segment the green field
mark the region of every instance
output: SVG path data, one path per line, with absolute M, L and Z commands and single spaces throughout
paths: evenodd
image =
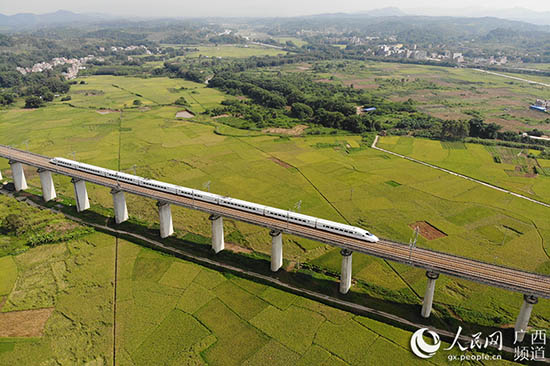
M 198 57 L 200 56 L 230 58 L 243 58 L 255 56 L 274 56 L 286 54 L 288 52 L 278 49 L 254 45 L 220 45 L 216 46 L 198 46 L 193 48 L 199 48 L 199 51 L 192 52 L 186 55 L 188 57 Z
M 340 365 L 391 364 L 383 361 L 389 348 L 392 353 L 392 361 L 416 365 L 427 364 L 411 354 L 408 347 L 410 332 L 365 317 L 352 314 L 293 294 L 168 256 L 120 239 L 116 250 L 116 238 L 103 234 L 93 233 L 77 240 L 41 246 L 15 256 L 0 257 L 0 273 L 14 272 L 9 292 L 0 292 L 7 298 L 0 314 L 39 308 L 52 308 L 53 312 L 46 324 L 41 337 L 30 338 L 20 337 L 0 338 L 0 365 L 74 364 L 97 365 L 113 365 L 113 345 L 116 345 L 116 365 L 305 365 Z M 26 205 L 0 195 L 0 207 L 4 212 L 8 205 L 20 207 Z M 45 215 L 55 218 L 54 214 L 26 208 L 25 217 L 31 219 Z M 443 364 L 448 353 L 444 350 L 430 360 L 429 365 Z M 116 280 L 116 315 L 113 301 Z M 6 264 L 6 258 L 15 263 L 17 268 Z M 118 261 L 115 281 L 115 250 Z
M 244 135 L 233 136 L 216 121 L 198 113 L 229 96 L 201 85 L 176 79 L 158 78 L 147 79 L 96 76 L 83 78 L 87 84 L 71 88 L 72 104 L 58 103 L 35 110 L 25 110 L 15 107 L 0 111 L 0 142 L 50 156 L 63 156 L 106 167 L 204 190 L 208 181 L 213 192 L 295 211 L 300 201 L 300 212 L 364 227 L 385 238 L 407 242 L 412 234 L 411 223 L 426 221 L 448 235 L 435 240 L 418 239 L 419 246 L 540 273 L 550 274 L 550 224 L 546 208 L 447 174 L 365 147 L 360 136 L 340 135 L 297 137 L 293 138 L 262 135 L 246 136 L 246 131 L 231 129 Z M 126 265 L 140 270 L 126 270 L 127 282 L 121 281 L 121 298 L 132 300 L 121 305 L 137 325 L 121 330 L 120 345 L 133 357 L 149 357 L 139 351 L 141 344 L 159 344 L 153 329 L 172 325 L 161 321 L 169 316 L 190 326 L 199 337 L 205 333 L 202 327 L 180 311 L 201 314 L 200 325 L 222 326 L 210 313 L 231 312 L 238 327 L 252 341 L 235 355 L 241 360 L 273 354 L 270 350 L 285 347 L 288 360 L 311 355 L 310 340 L 319 347 L 328 347 L 320 334 L 340 331 L 315 323 L 316 315 L 308 315 L 308 328 L 297 330 L 301 343 L 293 344 L 268 320 L 305 316 L 289 299 L 279 299 L 273 294 L 240 293 L 233 296 L 235 281 L 202 269 L 197 275 L 189 266 L 172 266 L 173 259 L 134 246 L 135 258 Z M 369 304 L 406 316 L 417 317 L 426 283 L 424 271 L 362 255 L 355 254 L 353 268 L 358 290 Z M 435 316 L 460 318 L 467 322 L 504 326 L 513 322 L 522 300 L 521 295 L 443 276 L 437 283 Z M 424 140 L 383 138 L 380 146 L 436 163 L 441 160 L 474 175 L 479 164 L 488 164 L 487 175 L 500 179 L 505 173 L 491 166 L 492 152 L 480 146 L 444 144 L 426 140 L 426 148 L 417 148 Z M 339 272 L 341 258 L 338 250 L 309 240 L 284 236 L 284 256 L 287 261 L 313 265 L 324 270 Z M 226 237 L 238 239 L 237 244 L 259 253 L 270 254 L 270 238 L 267 230 L 225 219 Z M 204 213 L 173 207 L 174 225 L 180 237 L 189 232 L 210 237 L 210 223 Z M 188 352 L 199 349 L 211 363 L 220 362 L 241 338 L 225 334 L 213 345 L 207 335 L 200 346 L 190 345 Z M 131 217 L 153 228 L 158 219 L 155 202 L 134 196 L 126 196 Z M 87 185 L 93 211 L 111 214 L 112 199 L 108 189 Z M 542 198 L 548 177 L 509 177 L 508 182 L 518 188 L 529 186 Z M 180 108 L 170 105 L 180 94 L 194 99 L 191 110 L 197 114 L 195 118 L 179 121 L 174 115 Z M 550 307 L 547 300 L 542 300 L 534 309 L 531 325 L 546 328 L 550 323 Z M 72 197 L 73 189 L 68 179 L 55 175 L 56 189 L 64 197 Z M 362 355 L 338 353 L 336 348 L 327 350 L 325 362 L 335 355 L 346 362 L 360 362 Z M 35 169 L 26 169 L 28 181 L 34 188 L 40 185 Z M 77 92 L 88 88 L 106 92 L 89 98 Z M 124 108 L 135 98 L 143 98 L 145 108 Z M 141 310 L 149 306 L 144 300 L 150 300 L 162 317 Z M 10 177 L 7 160 L 0 163 L 3 176 Z M 180 298 L 186 291 L 201 295 L 192 300 Z M 363 345 L 383 350 L 384 340 Z M 100 108 L 119 109 L 116 113 L 98 114 Z M 338 287 L 334 277 L 327 287 L 334 290 Z M 170 90 L 186 87 L 178 94 Z M 361 147 L 349 151 L 345 145 Z M 497 150 L 499 154 L 509 155 L 509 151 Z M 0 282 L 0 290 L 10 287 Z
M 499 186 L 550 204 L 550 174 L 534 174 L 534 167 L 540 167 L 543 172 L 550 165 L 548 160 L 530 158 L 526 155 L 531 151 L 497 146 L 486 146 L 478 144 L 467 144 L 459 143 L 459 148 L 437 141 L 417 138 L 392 136 L 381 138 L 379 147 L 415 158 L 495 185 Z

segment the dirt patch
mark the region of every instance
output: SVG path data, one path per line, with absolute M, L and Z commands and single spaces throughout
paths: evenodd
M 458 112 L 446 107 L 443 105 L 424 105 L 417 108 L 421 111 L 434 117 L 442 119 L 465 119 L 472 118 L 467 115 L 463 113 Z
M 270 160 L 281 166 L 285 168 L 292 168 L 292 166 L 285 162 L 274 157 L 269 157 L 269 161 Z
M 517 165 L 516 165 L 514 170 L 505 170 L 508 176 L 514 177 L 518 177 L 533 178 L 537 176 L 535 173 L 533 168 L 529 166 Z
M 296 269 L 297 263 L 293 261 L 292 261 L 285 267 L 285 271 L 290 272 L 294 270 L 295 267 Z
M 267 133 L 277 134 L 281 134 L 293 136 L 298 136 L 302 134 L 309 126 L 305 125 L 297 125 L 292 128 L 293 129 L 275 128 L 269 128 L 262 130 L 262 132 Z
M 103 109 L 99 109 L 101 110 L 96 110 L 96 112 L 102 115 L 103 115 L 111 113 L 117 113 L 118 111 L 119 110 Z
M 145 112 L 151 110 L 151 108 L 149 107 L 142 107 L 138 109 L 142 112 Z
M 180 111 L 176 113 L 176 118 L 191 118 L 195 116 L 194 114 L 186 110 L 184 111 Z
M 418 227 L 419 229 L 419 234 L 423 237 L 429 240 L 432 240 L 440 238 L 445 237 L 448 235 L 446 234 L 430 224 L 428 222 L 424 221 L 419 221 L 408 225 L 413 229 L 414 229 Z
M 65 233 L 75 229 L 79 226 L 76 222 L 69 222 L 60 223 L 56 223 L 55 226 L 49 225 L 44 228 L 44 232 L 48 233 L 53 232 L 58 232 Z
M 54 308 L 46 308 L 42 309 L 21 311 L 16 311 L 4 313 L 0 313 L 0 337 L 42 337 L 45 324 L 53 312 Z
M 102 90 L 89 89 L 87 90 L 78 90 L 73 92 L 76 94 L 83 94 L 86 96 L 92 96 L 103 95 L 106 93 Z
M 233 243 L 225 242 L 225 248 L 235 253 L 242 253 L 249 254 L 253 252 L 251 249 L 234 244 Z
M 228 114 L 223 114 L 215 116 L 211 117 L 214 119 L 216 119 L 226 117 L 230 117 L 230 115 Z

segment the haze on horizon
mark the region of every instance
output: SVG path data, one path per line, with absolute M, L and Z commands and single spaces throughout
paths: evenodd
M 222 16 L 234 17 L 239 16 L 258 16 L 263 17 L 308 15 L 326 13 L 352 13 L 387 7 L 396 7 L 410 14 L 447 15 L 453 15 L 454 11 L 467 9 L 475 15 L 475 8 L 486 14 L 494 10 L 517 8 L 522 8 L 541 12 L 550 11 L 550 1 L 530 0 L 485 0 L 481 6 L 478 0 L 467 0 L 452 4 L 441 2 L 434 6 L 432 0 L 392 0 L 382 3 L 371 0 L 348 0 L 344 2 L 336 2 L 332 0 L 281 0 L 277 1 L 267 0 L 237 0 L 233 1 L 221 0 L 184 1 L 170 0 L 142 1 L 138 2 L 130 0 L 98 0 L 91 2 L 76 2 L 72 0 L 51 0 L 46 2 L 42 0 L 28 0 L 21 2 L 11 2 L 5 1 L 0 7 L 0 13 L 8 15 L 19 13 L 32 13 L 37 14 L 54 12 L 61 9 L 81 13 L 98 13 L 122 16 L 157 17 L 189 17 Z

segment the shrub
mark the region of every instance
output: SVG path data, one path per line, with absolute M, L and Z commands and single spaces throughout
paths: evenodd
M 38 108 L 43 106 L 44 105 L 44 101 L 40 97 L 32 95 L 32 96 L 27 97 L 25 101 L 25 105 L 24 108 Z
M 189 106 L 188 102 L 187 101 L 184 97 L 179 97 L 174 103 L 174 104 L 182 106 Z

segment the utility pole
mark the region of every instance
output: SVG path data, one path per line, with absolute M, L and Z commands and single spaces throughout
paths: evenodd
M 417 225 L 414 230 L 414 234 L 413 238 L 410 239 L 409 246 L 409 262 L 411 262 L 412 253 L 413 249 L 416 245 L 417 240 L 419 232 L 419 228 Z
M 203 186 L 203 188 L 207 189 L 208 192 L 210 192 L 210 186 L 211 182 L 210 180 L 206 182 Z

